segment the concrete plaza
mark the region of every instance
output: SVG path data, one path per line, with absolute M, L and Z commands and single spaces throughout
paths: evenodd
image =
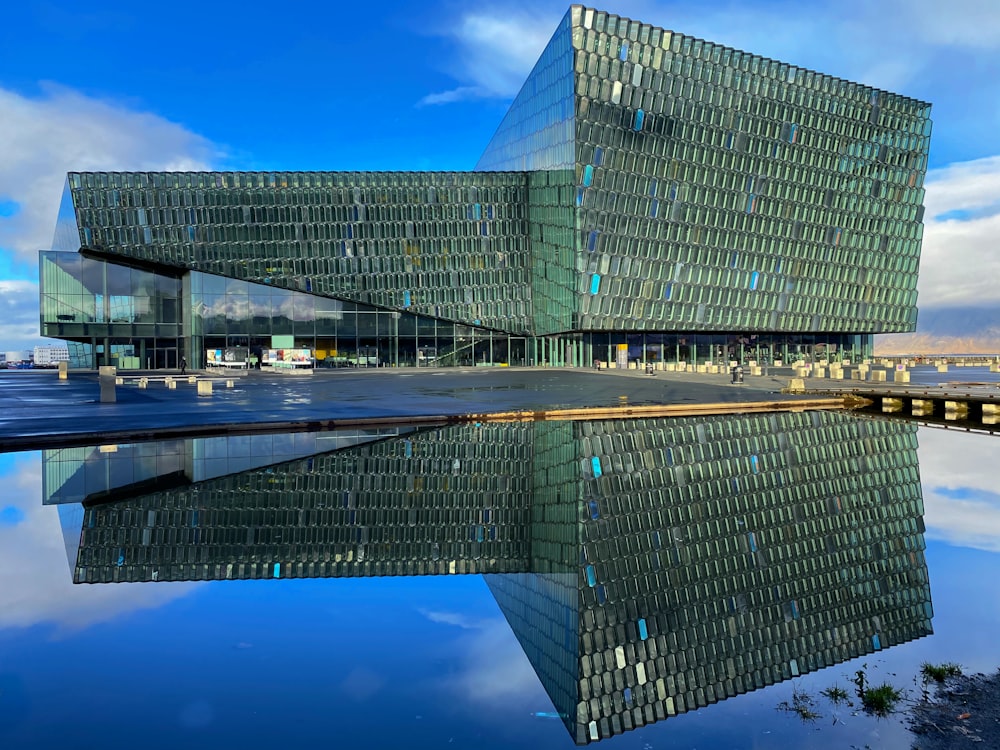
M 141 390 L 136 383 L 137 373 L 127 373 L 124 384 L 116 386 L 116 403 L 101 403 L 98 375 L 90 371 L 70 372 L 67 380 L 59 380 L 56 371 L 0 371 L 0 451 L 92 438 L 96 441 L 105 436 L 147 438 L 166 431 L 195 433 L 200 430 L 219 431 L 257 427 L 272 429 L 309 423 L 321 428 L 337 421 L 374 418 L 407 421 L 417 418 L 503 412 L 622 406 L 753 402 L 805 398 L 779 393 L 788 382 L 787 376 L 748 377 L 743 385 L 732 385 L 728 375 L 659 372 L 651 376 L 635 370 L 606 370 L 527 368 L 451 368 L 447 369 L 360 369 L 320 370 L 305 376 L 253 371 L 232 375 L 198 372 L 198 379 L 213 379 L 213 394 L 199 396 L 195 385 L 181 378 L 173 389 L 165 386 L 162 371 Z M 232 379 L 233 387 L 226 387 L 225 379 Z

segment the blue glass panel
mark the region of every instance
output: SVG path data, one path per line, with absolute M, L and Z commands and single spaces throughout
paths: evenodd
M 659 202 L 656 198 L 651 201 L 650 213 L 650 217 L 655 218 L 657 213 Z
M 584 186 L 588 187 L 592 185 L 593 179 L 594 169 L 592 165 L 586 165 L 584 169 L 583 182 Z
M 597 581 L 595 569 L 593 565 L 589 564 L 585 567 L 586 579 L 589 587 L 594 587 Z
M 605 585 L 598 585 L 595 590 L 596 596 L 598 603 L 603 605 L 607 599 Z
M 643 111 L 644 110 L 640 109 L 636 111 L 634 126 L 634 131 L 641 131 L 642 129 L 645 116 Z
M 759 467 L 759 460 L 757 455 L 751 455 L 751 464 L 753 473 L 758 474 L 760 470 Z
M 648 638 L 648 631 L 647 624 L 644 618 L 638 619 L 638 624 L 639 634 L 640 638 L 644 640 Z
M 625 687 L 623 693 L 624 701 L 630 708 L 632 704 L 632 692 L 630 687 Z
M 597 520 L 599 517 L 599 510 L 598 503 L 594 500 L 588 501 L 588 506 L 590 514 L 591 520 Z
M 602 476 L 602 470 L 600 461 L 599 457 L 595 456 L 591 459 L 592 470 L 595 477 L 599 477 Z
M 576 206 L 582 206 L 584 196 L 585 192 L 582 187 L 577 189 L 576 200 Z
M 664 296 L 667 301 L 671 300 L 674 286 L 673 282 L 668 282 L 666 286 L 665 294 Z
M 760 275 L 758 271 L 753 271 L 751 275 L 750 286 L 749 285 L 750 290 L 756 290 L 758 286 L 759 280 Z
M 604 149 L 599 146 L 595 148 L 594 157 L 594 166 L 601 166 L 603 162 Z
M 754 532 L 748 532 L 748 539 L 751 552 L 756 552 L 758 548 Z
M 409 307 L 411 304 L 411 291 L 404 291 L 404 302 L 403 300 L 404 307 Z
M 622 41 L 620 50 L 619 57 L 622 62 L 627 60 L 629 46 L 627 41 Z
M 588 238 L 587 249 L 592 252 L 596 249 L 596 246 L 598 234 L 598 230 L 592 230 L 589 234 Z
M 877 633 L 872 636 L 872 643 L 875 650 L 881 650 L 881 644 L 880 637 Z

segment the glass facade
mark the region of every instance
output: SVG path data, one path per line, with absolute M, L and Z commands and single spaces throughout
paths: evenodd
M 357 435 L 340 450 L 305 457 L 308 448 L 324 449 L 320 436 L 240 436 L 154 445 L 44 452 L 45 489 L 57 501 L 82 499 L 84 506 L 59 506 L 74 579 L 77 583 L 487 573 L 487 583 L 572 737 L 587 743 L 928 634 L 933 613 L 924 549 L 923 511 L 915 425 L 818 412 L 672 419 L 462 425 L 401 435 Z M 156 474 L 168 487 L 149 483 Z M 126 453 L 138 466 L 127 469 Z
M 185 296 L 182 307 L 213 317 L 211 333 L 196 313 L 183 319 L 175 346 L 197 367 L 209 339 L 262 340 L 278 330 L 335 359 L 418 366 L 432 350 L 435 363 L 587 365 L 623 345 L 646 359 L 705 363 L 720 352 L 762 345 L 770 352 L 870 355 L 872 334 L 915 330 L 917 282 L 931 105 L 577 5 L 569 9 L 472 172 L 71 173 L 53 247 L 155 272 L 212 288 L 209 300 Z M 59 330 L 61 312 L 43 305 L 42 330 L 106 353 L 118 331 Z M 164 349 L 157 336 L 139 332 L 142 350 Z M 329 321 L 353 319 L 341 342 L 340 326 Z M 195 272 L 229 281 L 197 281 Z M 64 294 L 51 283 L 45 297 Z

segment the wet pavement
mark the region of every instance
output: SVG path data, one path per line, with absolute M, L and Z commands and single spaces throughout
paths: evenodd
M 56 371 L 0 371 L 0 451 L 20 449 L 62 437 L 149 433 L 148 437 L 165 430 L 231 425 L 273 427 L 304 423 L 327 427 L 332 421 L 377 418 L 404 421 L 418 417 L 446 417 L 507 411 L 620 406 L 750 402 L 802 398 L 779 393 L 788 383 L 787 376 L 748 377 L 743 385 L 731 385 L 729 375 L 660 372 L 652 376 L 633 370 L 494 368 L 444 368 L 420 370 L 375 369 L 317 371 L 311 375 L 285 375 L 255 371 L 235 375 L 195 373 L 199 378 L 213 380 L 213 395 L 198 395 L 197 386 L 179 379 L 174 390 L 165 386 L 162 372 L 153 373 L 146 389 L 137 387 L 138 373 L 129 373 L 116 389 L 117 403 L 100 403 L 98 375 L 91 371 L 70 372 L 68 380 L 60 381 Z M 226 387 L 226 378 L 233 380 L 233 388 Z

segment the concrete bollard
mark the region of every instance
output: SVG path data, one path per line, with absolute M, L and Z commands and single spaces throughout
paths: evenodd
M 177 386 L 177 382 L 174 379 L 170 379 L 166 384 L 167 388 L 169 389 L 173 389 L 175 390 Z
M 234 380 L 229 379 L 231 380 L 226 380 L 225 383 L 226 388 L 233 388 L 234 386 Z
M 830 379 L 841 380 L 844 378 L 844 372 L 842 368 L 836 367 L 837 368 L 831 367 L 828 376 Z
M 889 397 L 883 397 L 882 402 L 882 411 L 885 413 L 893 413 L 902 411 L 903 405 L 903 400 L 899 398 Z
M 187 378 L 189 384 L 193 384 L 197 382 L 197 376 L 192 375 Z
M 124 383 L 124 378 L 122 377 L 116 377 L 115 381 L 116 385 L 123 385 Z
M 818 378 L 826 378 L 826 368 L 822 366 L 818 366 L 813 369 L 812 376 Z
M 750 368 L 750 376 L 762 376 L 762 367 L 758 365 L 751 364 L 749 370 Z
M 148 383 L 148 378 L 142 377 L 138 379 L 138 387 L 141 389 L 147 389 Z
M 788 391 L 794 393 L 800 393 L 805 391 L 805 382 L 803 378 L 794 378 L 789 381 Z
M 100 395 L 100 403 L 116 403 L 116 391 L 117 369 L 113 366 L 100 366 L 99 371 Z
M 212 381 L 208 380 L 201 380 L 197 382 L 197 391 L 198 395 L 212 395 L 213 391 L 213 385 Z
M 942 364 L 937 366 L 936 370 L 938 371 L 936 372 L 948 372 L 949 366 L 946 364 Z
M 893 382 L 898 383 L 910 383 L 910 371 L 906 370 L 895 370 L 894 373 Z
M 170 376 L 166 376 L 164 379 L 164 383 L 165 387 L 169 388 L 171 387 L 171 383 L 173 383 L 173 378 Z
M 870 371 L 870 378 L 871 382 L 878 382 L 883 383 L 887 381 L 886 371 L 882 369 L 879 369 Z
M 68 380 L 68 362 L 64 360 L 58 363 L 58 380 Z

